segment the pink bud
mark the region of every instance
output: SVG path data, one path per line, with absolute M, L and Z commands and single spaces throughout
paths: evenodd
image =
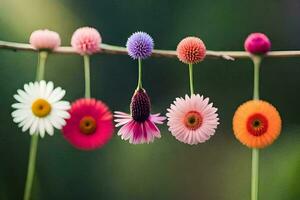
M 51 31 L 46 29 L 44 30 L 37 30 L 33 32 L 32 33 L 30 37 L 30 43 L 34 48 L 39 49 L 45 49 L 52 50 L 60 46 L 61 42 L 61 40 L 59 34 L 53 31 Z
M 265 54 L 269 51 L 271 47 L 271 43 L 269 39 L 265 34 L 261 33 L 253 33 L 249 35 L 245 41 L 244 46 L 244 47 L 246 51 L 252 54 Z

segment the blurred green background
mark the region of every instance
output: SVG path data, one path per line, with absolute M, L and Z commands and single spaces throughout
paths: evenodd
M 72 200 L 77 199 L 109 199 L 113 200 L 128 199 L 166 199 L 245 200 L 250 199 L 251 151 L 239 143 L 232 134 L 231 121 L 234 112 L 238 105 L 252 98 L 252 65 L 250 60 L 225 61 L 220 59 L 212 60 L 208 59 L 194 67 L 196 91 L 209 97 L 219 109 L 221 122 L 215 136 L 203 145 L 191 146 L 180 143 L 167 131 L 166 125 L 161 126 L 162 138 L 149 145 L 131 145 L 116 136 L 103 148 L 92 152 L 84 152 L 74 149 L 63 138 L 58 130 L 53 137 L 48 136 L 40 140 L 37 163 L 37 175 L 33 191 L 33 199 L 51 200 L 56 199 Z M 133 0 L 129 1 L 113 0 L 0 0 L 0 40 L 27 42 L 32 30 L 47 28 L 58 32 L 61 36 L 63 45 L 69 45 L 72 34 L 75 29 L 82 26 L 92 26 L 99 30 L 105 43 L 124 46 L 129 35 L 138 30 L 144 30 L 154 37 L 156 49 L 175 49 L 178 42 L 185 36 L 194 35 L 202 38 L 209 50 L 243 50 L 243 41 L 250 32 L 265 32 L 271 40 L 273 50 L 291 50 L 300 48 L 299 26 L 300 4 L 299 0 L 276 1 L 272 0 L 255 0 L 249 1 L 227 0 L 206 1 L 192 0 Z M 283 131 L 279 139 L 270 147 L 261 152 L 260 179 L 260 200 L 300 200 L 299 182 L 300 176 L 300 123 L 299 90 L 300 58 L 264 59 L 261 70 L 261 97 L 270 102 L 280 111 L 283 121 Z M 30 136 L 26 133 L 22 133 L 12 121 L 10 105 L 14 102 L 13 94 L 26 83 L 34 80 L 37 57 L 37 53 L 0 50 L 0 110 L 0 199 L 21 199 L 25 182 Z M 137 82 L 137 63 L 123 55 L 96 55 L 91 58 L 91 74 L 92 96 L 102 100 L 108 104 L 112 110 L 128 111 L 130 98 Z M 161 112 L 165 115 L 166 109 L 175 98 L 188 93 L 188 68 L 175 59 L 163 58 L 150 58 L 143 62 L 144 69 L 143 84 L 151 98 L 154 112 Z M 84 95 L 83 60 L 79 55 L 55 55 L 49 56 L 46 68 L 46 80 L 50 80 L 67 90 L 66 100 L 72 101 Z

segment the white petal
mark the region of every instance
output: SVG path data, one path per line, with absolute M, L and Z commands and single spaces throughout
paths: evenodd
M 35 118 L 33 124 L 32 122 L 32 126 L 30 128 L 30 135 L 32 135 L 37 131 L 39 120 L 38 118 Z
M 67 111 L 55 110 L 54 109 L 53 114 L 58 116 L 58 117 L 66 119 L 70 118 L 70 115 Z
M 69 102 L 65 101 L 59 101 L 57 102 L 52 105 L 54 109 L 67 110 L 71 109 L 69 108 L 71 107 Z
M 39 89 L 40 97 L 42 98 L 46 98 L 45 94 L 46 92 L 46 82 L 43 80 L 42 79 L 39 83 L 39 87 L 40 85 Z
M 13 122 L 18 123 L 22 122 L 23 121 L 28 117 L 24 115 L 24 116 L 15 117 L 13 118 Z
M 34 117 L 30 117 L 30 119 L 29 117 L 27 121 L 26 119 L 26 122 L 22 128 L 22 131 L 25 132 L 26 131 L 31 127 L 34 120 Z
M 12 108 L 19 109 L 30 108 L 30 104 L 20 103 L 14 103 L 13 105 L 12 103 Z
M 17 92 L 21 98 L 25 100 L 27 103 L 30 99 L 30 98 L 28 94 L 22 90 L 18 89 Z
M 13 96 L 18 102 L 24 103 L 28 102 L 26 100 L 22 98 L 18 95 L 17 94 Z
M 33 92 L 33 91 L 30 85 L 29 84 L 25 84 L 24 87 L 25 92 L 30 96 L 32 96 Z
M 50 122 L 49 119 L 45 119 L 44 123 L 45 121 L 45 127 L 46 131 L 50 136 L 54 135 L 54 131 L 53 127 Z
M 43 138 L 45 135 L 45 129 L 44 120 L 42 117 L 39 121 L 38 127 L 40 136 Z
M 54 86 L 53 82 L 51 81 L 50 80 L 47 84 L 46 88 L 45 97 L 46 98 L 48 99 L 53 90 Z
M 50 115 L 49 118 L 52 125 L 57 129 L 61 129 L 63 125 L 64 126 L 66 124 L 65 120 L 64 120 L 61 118 L 55 115 Z
M 63 90 L 59 87 L 57 87 L 57 89 L 56 87 L 50 95 L 49 98 L 49 102 L 54 103 L 62 99 L 65 94 L 65 90 Z
M 25 118 L 25 119 L 21 121 L 18 125 L 18 127 L 23 127 L 27 121 L 26 122 L 27 118 Z
M 20 117 L 28 117 L 26 116 L 30 115 L 30 110 L 28 109 L 20 109 L 13 111 L 11 115 L 13 115 L 11 116 L 15 118 Z

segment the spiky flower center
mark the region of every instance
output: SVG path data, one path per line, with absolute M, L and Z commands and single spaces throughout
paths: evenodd
M 267 118 L 263 115 L 259 113 L 255 113 L 248 118 L 247 123 L 247 129 L 251 135 L 256 136 L 260 136 L 267 132 L 268 126 L 268 122 Z
M 89 116 L 87 116 L 83 117 L 80 121 L 79 126 L 81 133 L 83 133 L 87 135 L 93 134 L 95 131 L 97 127 L 97 125 L 96 121 L 93 117 Z
M 190 48 L 186 48 L 185 55 L 185 56 L 187 59 L 188 60 L 192 63 L 202 58 L 201 57 L 201 56 L 199 48 L 195 47 L 188 47 Z
M 51 106 L 49 102 L 47 100 L 43 99 L 38 99 L 34 101 L 31 108 L 34 115 L 41 118 L 46 117 L 51 111 Z
M 200 113 L 196 111 L 190 111 L 187 113 L 186 114 L 183 119 L 183 122 L 186 127 L 187 128 L 191 130 L 195 130 L 199 128 L 199 126 L 200 128 L 203 122 L 203 119 Z
M 136 90 L 132 98 L 131 103 L 131 114 L 133 119 L 138 122 L 143 122 L 147 120 L 149 118 L 150 114 L 151 105 L 150 100 L 145 90 L 143 89 L 138 89 L 140 90 Z

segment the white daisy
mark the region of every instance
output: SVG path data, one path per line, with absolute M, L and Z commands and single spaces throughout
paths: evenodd
M 54 85 L 51 81 L 47 83 L 43 80 L 43 81 L 26 84 L 24 86 L 24 90 L 18 89 L 14 97 L 18 102 L 13 104 L 12 107 L 17 110 L 12 112 L 13 121 L 18 124 L 19 127 L 22 127 L 23 132 L 29 130 L 30 135 L 38 134 L 43 138 L 46 132 L 50 135 L 54 135 L 54 128 L 60 129 L 66 124 L 65 119 L 70 117 L 69 113 L 66 111 L 70 109 L 70 103 L 66 101 L 61 101 L 65 94 L 65 90 L 60 87 L 54 89 Z

